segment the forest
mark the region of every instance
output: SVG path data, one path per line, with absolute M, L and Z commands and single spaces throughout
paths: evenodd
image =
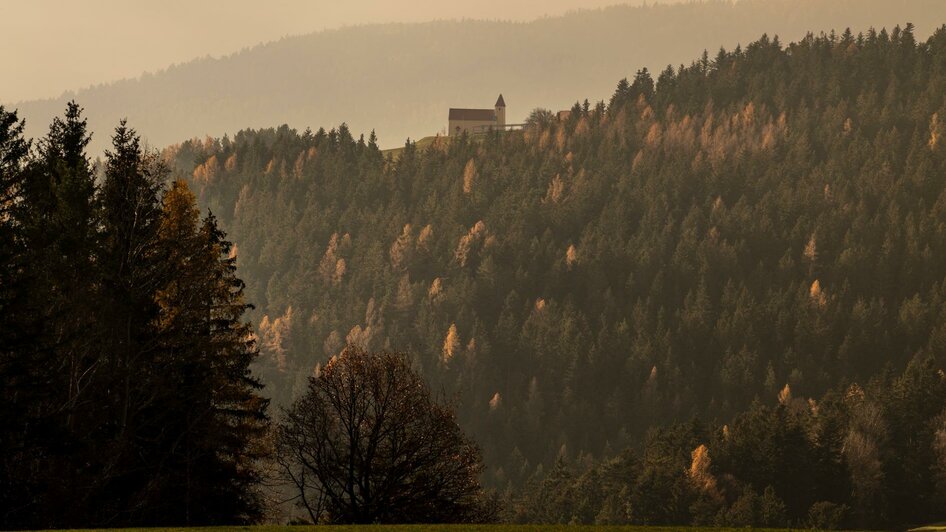
M 165 151 L 167 160 L 230 231 L 257 325 L 262 355 L 258 370 L 276 404 L 286 404 L 304 389 L 308 378 L 347 343 L 370 350 L 391 347 L 409 352 L 431 385 L 455 402 L 460 423 L 484 449 L 486 484 L 503 493 L 512 519 L 543 522 L 748 523 L 901 524 L 941 516 L 946 431 L 941 367 L 946 359 L 945 169 L 946 29 L 918 43 L 909 24 L 902 29 L 822 34 L 787 45 L 767 36 L 743 48 L 704 55 L 689 65 L 622 81 L 608 102 L 576 104 L 565 122 L 536 111 L 524 132 L 445 140 L 421 151 L 409 143 L 398 158 L 382 156 L 374 135 L 356 137 L 347 126 L 301 133 L 290 128 L 241 131 L 236 136 L 184 142 Z M 609 508 L 552 505 L 536 489 L 551 490 L 565 500 L 587 480 L 608 497 Z M 682 494 L 691 465 L 705 485 L 691 501 Z M 639 467 L 635 484 L 608 481 L 610 470 Z M 763 520 L 753 508 L 768 504 L 782 509 Z M 635 499 L 649 493 L 679 493 L 647 502 Z
M 29 141 L 20 115 L 0 107 L 0 526 L 7 529 L 87 526 L 237 524 L 289 520 L 272 506 L 272 447 L 288 447 L 302 458 L 283 470 L 325 476 L 296 484 L 335 499 L 311 516 L 331 522 L 447 520 L 443 507 L 422 496 L 411 499 L 411 515 L 359 503 L 352 474 L 361 448 L 330 476 L 307 461 L 307 450 L 345 449 L 345 437 L 402 464 L 395 449 L 403 437 L 442 460 L 397 474 L 443 488 L 437 473 L 449 470 L 465 521 L 859 528 L 902 527 L 946 519 L 946 43 L 946 25 L 921 41 L 910 24 L 889 29 L 811 35 L 790 45 L 770 36 L 653 74 L 645 69 L 620 82 L 608 101 L 576 103 L 566 118 L 536 108 L 523 130 L 439 139 L 424 150 L 409 141 L 397 156 L 382 153 L 375 133 L 355 134 L 347 125 L 300 132 L 287 126 L 191 140 L 154 152 L 121 120 L 103 160 L 89 157 L 90 130 L 79 105 L 71 102 L 41 138 Z M 358 433 L 378 407 L 365 397 L 392 400 L 392 416 L 375 415 L 372 435 Z M 345 400 L 352 422 L 325 406 Z M 430 446 L 434 432 L 450 445 Z

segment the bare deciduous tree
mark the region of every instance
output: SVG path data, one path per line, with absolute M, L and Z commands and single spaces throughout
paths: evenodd
M 355 523 L 480 522 L 493 520 L 496 512 L 485 500 L 477 479 L 482 467 L 479 450 L 461 431 L 451 410 L 433 400 L 425 383 L 411 369 L 404 355 L 388 352 L 372 353 L 350 346 L 323 368 L 319 376 L 310 380 L 307 393 L 285 412 L 276 436 L 278 461 L 286 478 L 294 488 L 297 500 L 314 522 Z

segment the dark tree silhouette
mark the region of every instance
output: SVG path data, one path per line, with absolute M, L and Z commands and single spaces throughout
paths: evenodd
M 450 409 L 434 401 L 425 383 L 410 367 L 405 355 L 389 352 L 372 353 L 350 346 L 310 380 L 307 393 L 285 412 L 283 421 L 277 430 L 278 459 L 283 472 L 294 486 L 299 503 L 306 509 L 314 522 L 360 523 L 467 522 L 491 521 L 495 513 L 485 501 L 477 479 L 482 468 L 479 450 L 460 430 Z
M 247 308 L 230 244 L 212 214 L 201 220 L 195 197 L 182 182 L 166 189 L 167 169 L 156 154 L 142 148 L 137 134 L 122 122 L 115 132 L 98 187 L 85 151 L 89 138 L 79 105 L 71 103 L 33 150 L 22 135 L 23 122 L 0 106 L 0 455 L 0 529 L 19 529 L 149 525 L 240 524 L 261 520 L 264 509 L 258 490 L 257 460 L 269 451 L 258 438 L 268 431 L 267 404 L 249 367 L 257 353 L 249 323 L 242 318 Z
M 41 435 L 49 427 L 41 415 L 41 408 L 48 400 L 47 378 L 42 369 L 45 356 L 33 347 L 38 335 L 35 314 L 28 302 L 31 271 L 28 267 L 22 222 L 24 169 L 31 143 L 23 138 L 24 123 L 15 112 L 8 112 L 0 105 L 0 428 L 0 527 L 11 528 L 19 523 L 8 518 L 8 508 L 21 508 L 37 497 L 41 488 L 34 478 L 35 466 L 42 460 Z

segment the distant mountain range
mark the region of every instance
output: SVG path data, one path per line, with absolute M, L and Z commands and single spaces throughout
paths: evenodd
M 95 135 L 90 148 L 94 157 L 106 147 L 111 130 L 123 116 L 156 148 L 195 136 L 231 134 L 245 128 L 284 123 L 299 129 L 329 127 L 345 122 L 356 132 L 376 130 L 382 147 L 398 147 L 408 137 L 419 138 L 445 130 L 448 107 L 489 107 L 500 92 L 506 96 L 509 122 L 521 121 L 534 107 L 566 108 L 587 95 L 606 98 L 613 92 L 615 81 L 643 67 L 658 71 L 670 64 L 677 65 L 707 50 L 712 58 L 721 45 L 729 49 L 765 34 L 780 36 L 787 43 L 812 32 L 913 24 L 918 38 L 924 38 L 946 20 L 946 2 L 939 0 L 748 0 L 634 7 L 620 6 L 521 23 L 473 20 L 358 26 L 287 38 L 220 58 L 203 58 L 133 79 L 95 86 L 50 99 L 12 104 L 28 121 L 28 134 L 37 137 L 73 97 L 84 107 Z

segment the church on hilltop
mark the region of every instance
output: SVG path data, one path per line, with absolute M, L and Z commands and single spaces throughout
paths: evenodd
M 504 129 L 506 125 L 505 112 L 506 106 L 502 94 L 500 94 L 493 109 L 471 109 L 449 108 L 448 135 L 453 136 L 459 135 L 464 132 L 475 133 L 485 132 L 491 129 Z

